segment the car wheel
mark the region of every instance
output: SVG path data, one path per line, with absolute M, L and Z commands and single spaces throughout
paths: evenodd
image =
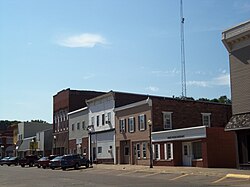
M 46 169 L 46 166 L 41 167 L 44 169 Z
M 21 164 L 21 167 L 25 167 L 25 165 L 23 164 Z
M 64 167 L 61 169 L 65 171 L 67 169 Z
M 88 168 L 89 168 L 89 162 L 86 162 L 86 163 L 85 167 Z
M 50 168 L 53 170 L 56 168 L 52 167 Z
M 9 166 L 10 166 L 10 164 L 6 164 Z
M 79 164 L 77 162 L 74 167 L 74 169 L 78 169 L 79 168 Z

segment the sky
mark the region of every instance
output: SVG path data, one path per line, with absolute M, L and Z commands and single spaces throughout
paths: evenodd
M 27 121 L 39 119 L 52 123 L 53 95 L 66 88 L 81 90 L 110 91 L 110 90 L 171 97 L 176 96 L 181 96 L 182 92 L 181 79 L 180 4 L 180 0 L 44 0 L 0 0 L 0 120 L 14 120 Z M 228 53 L 220 40 L 222 31 L 250 19 L 250 0 L 183 0 L 183 10 L 185 21 L 185 52 L 186 74 L 187 96 L 195 98 L 207 98 L 212 99 L 225 95 L 230 98 L 230 74 Z

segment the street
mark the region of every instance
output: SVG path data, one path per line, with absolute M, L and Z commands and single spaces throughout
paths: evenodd
M 108 170 L 97 168 L 91 168 L 85 169 L 84 167 L 78 170 L 66 170 L 68 171 L 45 169 L 39 169 L 35 167 L 30 168 L 28 167 L 22 168 L 19 166 L 16 167 L 12 166 L 2 166 L 0 169 L 0 186 L 3 187 L 62 187 L 81 187 L 85 186 L 90 187 L 95 187 L 99 186 L 104 187 L 116 186 L 121 187 L 134 186 L 149 187 L 156 186 L 162 187 L 171 186 L 175 187 L 202 186 L 240 186 L 245 187 L 250 186 L 250 179 L 221 179 L 215 176 L 191 175 L 186 174 L 168 173 L 147 172 L 139 171 L 114 170 L 110 169 Z

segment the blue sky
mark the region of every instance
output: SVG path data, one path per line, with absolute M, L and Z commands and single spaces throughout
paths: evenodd
M 0 119 L 16 120 L 24 120 L 41 119 L 52 123 L 53 96 L 59 91 L 66 88 L 85 90 L 110 91 L 111 90 L 165 96 L 181 96 L 180 51 L 180 0 L 61 0 L 44 0 L 40 1 L 26 0 L 0 0 L 0 115 Z M 228 54 L 221 41 L 221 32 L 226 29 L 250 19 L 250 0 L 183 0 L 184 5 L 187 96 L 198 98 L 204 97 L 210 99 L 224 95 L 230 97 L 229 70 Z

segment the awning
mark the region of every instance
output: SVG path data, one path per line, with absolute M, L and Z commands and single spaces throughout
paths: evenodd
M 232 116 L 225 128 L 225 131 L 235 130 L 250 129 L 250 113 L 245 113 L 247 114 L 241 114 Z

